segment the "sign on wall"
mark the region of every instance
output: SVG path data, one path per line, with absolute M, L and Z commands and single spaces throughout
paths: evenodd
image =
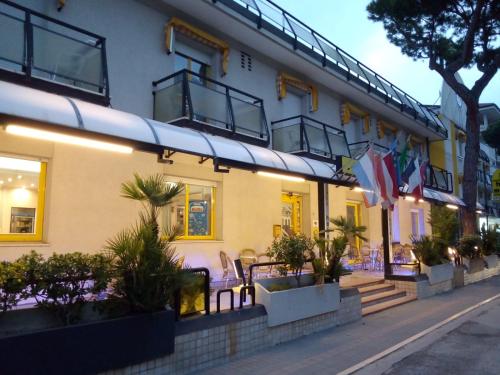
M 500 169 L 499 169 L 494 172 L 492 179 L 492 200 L 496 202 L 500 202 Z

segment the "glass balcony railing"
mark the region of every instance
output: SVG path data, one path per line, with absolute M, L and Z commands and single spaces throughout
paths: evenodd
M 447 130 L 433 111 L 347 53 L 336 45 L 270 0 L 219 0 L 212 2 L 216 5 L 222 4 L 255 23 L 258 28 L 266 31 L 278 37 L 287 43 L 295 50 L 299 50 L 316 60 L 323 68 L 336 72 L 347 80 L 364 88 L 369 94 L 378 96 L 390 105 L 410 115 L 443 137 L 447 137 Z
M 318 157 L 331 160 L 335 159 L 335 156 L 343 156 L 350 157 L 350 153 L 345 134 L 343 130 L 334 127 L 305 116 L 297 116 L 272 122 L 273 140 L 273 148 L 280 151 L 292 153 L 302 154 L 313 157 Z
M 263 145 L 269 145 L 269 132 L 263 106 L 263 100 L 216 81 L 187 70 L 182 70 L 160 80 L 153 82 L 154 90 L 154 119 L 159 121 L 173 123 L 178 125 L 190 127 L 225 136 L 229 136 L 252 143 Z
M 54 92 L 73 96 L 103 104 L 109 104 L 109 91 L 106 60 L 105 39 L 97 35 L 65 23 L 6 0 L 0 0 L 0 78 L 38 88 L 44 88 Z

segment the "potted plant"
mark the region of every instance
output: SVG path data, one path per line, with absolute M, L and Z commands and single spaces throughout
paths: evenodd
M 498 261 L 497 250 L 497 246 L 499 234 L 497 232 L 497 225 L 492 229 L 487 229 L 484 223 L 481 229 L 481 247 L 483 256 L 487 266 L 489 269 L 497 267 Z
M 27 373 L 60 373 L 83 374 L 97 373 L 151 360 L 173 353 L 175 336 L 174 327 L 175 311 L 170 308 L 174 300 L 174 294 L 190 276 L 180 265 L 171 244 L 176 232 L 161 234 L 157 220 L 160 210 L 182 191 L 182 185 L 169 185 L 161 174 L 145 178 L 135 175 L 134 181 L 122 185 L 122 192 L 124 197 L 140 201 L 145 209 L 140 214 L 140 220 L 133 228 L 123 231 L 109 241 L 104 252 L 93 256 L 76 253 L 56 255 L 46 259 L 35 253 L 25 256 L 22 260 L 27 287 L 24 292 L 37 299 L 39 307 L 54 314 L 66 325 L 0 338 L 0 351 L 10 359 L 2 364 L 2 374 Z M 84 310 L 89 305 L 96 307 L 100 315 L 89 320 L 82 319 Z M 108 299 L 89 304 L 88 296 L 107 290 Z M 30 353 L 30 361 L 25 361 L 26 353 Z
M 481 271 L 484 269 L 484 262 L 481 256 L 481 237 L 476 235 L 466 235 L 461 238 L 458 245 L 457 250 L 460 256 L 462 257 L 464 265 L 465 265 L 469 273 L 473 273 Z
M 337 283 L 321 284 L 316 284 L 314 274 L 301 275 L 306 262 L 315 258 L 314 251 L 314 242 L 305 236 L 293 234 L 289 236 L 285 236 L 274 240 L 268 251 L 268 256 L 275 261 L 283 262 L 287 265 L 278 268 L 283 277 L 258 280 L 255 282 L 256 296 L 256 302 L 265 306 L 268 316 L 268 326 L 275 326 L 337 310 L 340 302 L 340 291 Z M 292 276 L 287 276 L 288 270 L 292 271 Z
M 428 276 L 429 282 L 432 285 L 453 279 L 454 271 L 453 265 L 450 261 L 448 254 L 447 242 L 439 238 L 433 238 L 429 236 L 423 236 L 419 238 L 412 237 L 413 248 L 413 252 L 415 256 L 420 263 L 422 273 L 424 273 Z

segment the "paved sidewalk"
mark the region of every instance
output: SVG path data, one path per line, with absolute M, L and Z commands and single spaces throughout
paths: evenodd
M 500 293 L 500 276 L 488 280 L 430 298 L 416 301 L 364 318 L 360 321 L 347 325 L 307 336 L 303 338 L 271 348 L 263 352 L 258 352 L 245 358 L 233 361 L 224 365 L 202 371 L 205 374 L 212 374 L 217 375 L 229 373 L 242 374 L 267 374 L 271 375 L 317 373 L 333 374 L 348 368 L 412 336 L 481 301 Z

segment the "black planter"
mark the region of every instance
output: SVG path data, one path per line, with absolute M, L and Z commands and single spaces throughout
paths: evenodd
M 30 375 L 53 374 L 67 374 L 76 375 L 93 374 L 112 369 L 116 369 L 158 358 L 174 352 L 175 333 L 174 328 L 174 312 L 170 310 L 156 313 L 135 315 L 116 319 L 95 322 L 46 330 L 8 337 L 0 339 L 0 374 L 5 375 L 16 374 Z

